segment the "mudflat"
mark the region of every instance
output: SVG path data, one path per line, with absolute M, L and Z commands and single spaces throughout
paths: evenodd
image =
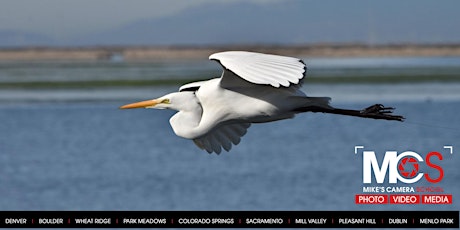
M 206 58 L 213 53 L 226 50 L 245 50 L 266 53 L 271 53 L 290 56 L 307 57 L 360 57 L 367 56 L 371 57 L 382 56 L 460 56 L 460 44 L 441 44 L 419 45 L 410 44 L 382 45 L 345 44 L 329 45 L 317 44 L 315 45 L 281 46 L 253 45 L 211 46 L 173 46 L 169 47 L 163 46 L 133 46 L 93 47 L 30 47 L 8 48 L 0 49 L 0 61 L 90 61 L 120 59 L 127 61 L 147 61 L 151 60 L 155 61 L 173 59 L 191 59 Z

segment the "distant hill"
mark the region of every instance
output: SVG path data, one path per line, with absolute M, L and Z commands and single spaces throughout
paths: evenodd
M 430 0 L 408 1 L 399 2 L 350 0 L 344 1 L 325 1 L 320 4 L 316 1 L 308 0 L 291 0 L 275 2 L 268 4 L 258 4 L 247 1 L 241 1 L 229 3 L 210 3 L 187 9 L 173 15 L 157 18 L 148 18 L 121 26 L 100 31 L 96 33 L 57 41 L 38 34 L 9 31 L 0 31 L 0 47 L 49 45 L 54 46 L 88 46 L 133 45 L 137 46 L 150 45 L 230 45 L 234 44 L 257 45 L 333 44 L 338 43 L 374 45 L 379 44 L 427 44 L 460 43 L 460 37 L 458 9 L 445 4 Z
M 251 4 L 240 3 L 238 4 L 230 4 L 225 7 L 221 5 L 205 5 L 201 7 L 187 10 L 175 15 L 158 19 L 148 19 L 135 22 L 113 30 L 92 35 L 77 41 L 86 44 L 99 44 L 106 42 L 113 44 L 154 44 L 158 45 L 183 44 L 216 44 L 239 43 L 274 42 L 282 39 L 278 31 L 271 31 L 263 26 L 257 26 L 262 21 L 265 26 L 268 22 L 277 24 L 270 27 L 272 28 L 277 27 L 281 24 L 285 24 L 284 33 L 291 29 L 289 23 L 284 23 L 285 19 L 272 20 L 273 11 L 269 9 L 263 9 Z
M 84 45 L 91 44 L 130 45 L 146 44 L 165 45 L 175 44 L 192 45 L 219 44 L 257 44 L 261 43 L 270 44 L 283 44 L 317 42 L 334 42 L 338 35 L 350 42 L 363 42 L 359 40 L 368 37 L 362 27 L 367 28 L 366 20 L 359 20 L 360 17 L 366 17 L 366 12 L 360 12 L 355 9 L 350 9 L 350 4 L 344 3 L 343 8 L 338 10 L 351 15 L 347 20 L 356 22 L 353 27 L 341 27 L 345 22 L 335 22 L 328 19 L 328 14 L 336 13 L 332 11 L 322 15 L 320 10 L 315 8 L 311 1 L 288 1 L 281 3 L 276 3 L 269 5 L 263 5 L 246 2 L 239 2 L 225 5 L 219 4 L 209 4 L 187 10 L 175 15 L 158 19 L 148 19 L 135 22 L 113 30 L 91 35 L 73 42 Z
M 358 0 L 334 1 L 329 4 L 319 4 L 315 1 L 303 0 L 292 0 L 267 4 L 257 4 L 243 1 L 234 3 L 222 4 L 206 4 L 199 7 L 191 8 L 174 15 L 157 19 L 147 19 L 129 24 L 115 29 L 84 37 L 72 42 L 76 44 L 89 45 L 107 44 L 112 45 L 165 45 L 180 44 L 184 45 L 229 44 L 282 44 L 331 43 L 353 43 L 376 44 L 409 43 L 458 43 L 460 39 L 460 31 L 458 27 L 460 20 L 457 10 L 452 8 L 447 4 L 440 4 L 436 1 L 420 0 L 416 3 L 408 1 L 402 1 L 398 3 L 383 1 L 362 1 Z

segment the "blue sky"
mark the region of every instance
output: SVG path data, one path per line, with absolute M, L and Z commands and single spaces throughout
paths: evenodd
M 20 32 L 43 36 L 59 44 L 74 44 L 76 40 L 82 44 L 101 43 L 102 39 L 110 40 L 110 36 L 121 38 L 111 44 L 123 43 L 122 36 L 129 44 L 144 43 L 151 40 L 153 44 L 167 44 L 168 40 L 178 43 L 203 44 L 207 42 L 216 43 L 211 39 L 203 39 L 198 33 L 208 37 L 214 35 L 226 36 L 224 41 L 228 43 L 244 42 L 249 43 L 309 43 L 333 42 L 398 43 L 460 43 L 460 1 L 454 0 L 380 0 L 246 0 L 229 0 L 225 1 L 209 0 L 36 0 L 0 0 L 0 44 L 3 37 Z M 138 31 L 158 29 L 158 34 L 152 31 L 145 35 Z M 161 20 L 170 26 L 175 28 L 161 28 Z M 130 38 L 129 30 L 135 32 L 131 36 L 144 37 L 145 39 Z M 276 33 L 292 34 L 297 37 L 280 36 Z M 169 37 L 163 34 L 175 29 L 185 32 L 173 31 Z M 188 40 L 176 39 L 181 36 L 195 38 Z M 304 33 L 295 33 L 295 30 L 305 30 Z M 226 27 L 232 31 L 225 34 Z M 240 18 L 244 12 L 244 22 Z M 21 36 L 20 40 L 29 41 Z M 164 37 L 163 42 L 157 37 Z M 273 29 L 273 37 L 269 32 Z M 31 40 L 37 37 L 29 36 Z M 200 26 L 194 25 L 200 22 Z M 229 12 L 224 11 L 228 8 Z M 249 7 L 252 11 L 248 12 Z
M 28 31 L 42 34 L 58 38 L 66 38 L 118 27 L 131 22 L 144 19 L 158 18 L 175 14 L 187 9 L 214 2 L 224 5 L 233 2 L 239 2 L 234 0 L 226 1 L 198 0 L 120 0 L 0 0 L 0 30 L 13 30 Z M 262 1 L 258 0 L 253 2 L 260 4 L 268 4 L 275 1 Z

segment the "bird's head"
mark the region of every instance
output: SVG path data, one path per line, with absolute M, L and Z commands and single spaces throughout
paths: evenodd
M 191 109 L 198 104 L 196 98 L 192 92 L 178 92 L 174 93 L 171 93 L 156 99 L 147 100 L 124 105 L 119 108 L 121 109 L 145 108 L 164 109 L 185 110 Z

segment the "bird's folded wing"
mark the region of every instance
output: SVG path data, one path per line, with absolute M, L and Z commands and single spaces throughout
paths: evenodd
M 224 73 L 222 78 L 232 78 L 236 75 L 252 83 L 270 85 L 274 87 L 278 87 L 282 86 L 287 87 L 293 84 L 298 84 L 305 75 L 306 71 L 306 67 L 302 60 L 296 58 L 276 55 L 256 53 L 243 51 L 227 51 L 229 52 L 224 52 L 212 54 L 208 59 L 218 61 L 224 68 Z M 226 74 L 229 71 L 235 74 Z M 224 79 L 227 81 L 231 81 L 231 79 Z
M 200 148 L 205 150 L 209 153 L 215 152 L 220 155 L 222 148 L 228 151 L 232 148 L 232 144 L 235 145 L 239 144 L 241 137 L 247 133 L 247 129 L 250 127 L 250 123 L 240 123 L 236 124 L 224 125 L 219 127 L 213 130 L 204 136 L 197 138 L 193 140 L 196 145 Z

